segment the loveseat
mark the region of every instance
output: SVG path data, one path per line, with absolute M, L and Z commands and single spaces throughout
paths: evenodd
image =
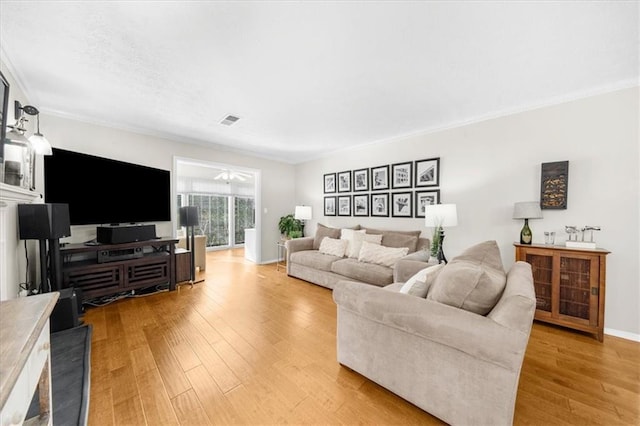
M 332 292 L 338 309 L 337 332 L 337 359 L 339 363 L 361 374 L 449 424 L 460 425 L 512 425 L 520 371 L 529 337 L 535 309 L 535 298 L 531 266 L 524 262 L 516 262 L 507 273 L 503 271 L 497 244 L 493 241 L 474 246 L 447 264 L 428 268 L 418 273 L 421 277 L 381 288 L 351 281 L 339 281 Z M 419 293 L 412 293 L 416 287 Z
M 287 275 L 332 289 L 337 282 L 345 279 L 381 287 L 397 281 L 402 281 L 428 265 L 430 240 L 420 237 L 420 231 L 397 231 L 355 227 L 342 229 L 329 227 L 318 224 L 315 236 L 286 240 L 287 256 Z M 339 240 L 345 239 L 345 234 L 366 239 L 361 245 L 367 245 L 373 250 L 372 244 L 380 246 L 380 250 L 392 251 L 407 248 L 406 254 L 391 263 L 372 258 L 361 257 L 359 251 L 352 246 L 348 246 L 352 256 L 322 253 L 321 247 L 324 239 Z

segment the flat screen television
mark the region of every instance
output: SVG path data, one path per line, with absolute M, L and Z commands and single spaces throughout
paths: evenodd
M 62 149 L 53 148 L 53 155 L 44 157 L 44 198 L 47 203 L 68 203 L 71 225 L 93 225 L 138 223 L 171 221 L 171 204 L 170 175 L 169 171 Z

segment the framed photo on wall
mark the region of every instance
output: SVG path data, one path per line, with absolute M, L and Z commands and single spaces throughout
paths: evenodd
M 357 192 L 358 191 L 369 191 L 369 168 L 364 169 L 354 170 L 353 173 L 353 190 Z
M 372 191 L 389 189 L 389 166 L 385 165 L 371 168 L 371 189 Z
M 387 217 L 389 216 L 389 193 L 372 193 L 371 196 L 371 202 L 370 206 L 371 210 L 370 216 Z
M 541 209 L 567 209 L 568 183 L 568 173 L 569 161 L 558 161 L 560 162 L 541 163 L 541 193 L 540 197 L 541 203 Z
M 440 190 L 420 191 L 415 191 L 415 218 L 425 218 L 425 205 L 434 205 L 440 203 Z
M 407 188 L 412 188 L 412 162 L 407 162 L 405 163 L 401 163 L 393 164 L 391 173 L 392 185 L 392 189 Z
M 410 218 L 413 216 L 412 203 L 413 194 L 410 192 L 402 192 L 398 193 L 392 193 L 392 217 L 405 217 Z
M 433 158 L 429 159 L 419 160 L 415 161 L 415 181 L 414 183 L 415 187 L 420 187 L 439 186 L 439 178 L 440 158 Z
M 345 196 L 338 196 L 337 198 L 337 202 L 338 216 L 351 216 L 351 198 L 350 194 Z
M 335 196 L 331 196 L 329 197 L 324 197 L 324 215 L 327 216 L 336 216 L 336 198 Z
M 351 171 L 343 171 L 345 172 L 341 172 L 337 173 L 337 180 L 338 180 L 337 184 L 338 192 L 351 192 Z
M 369 194 L 362 194 L 360 195 L 353 195 L 353 216 L 369 216 Z
M 324 175 L 324 193 L 335 193 L 336 191 L 336 173 L 330 173 Z

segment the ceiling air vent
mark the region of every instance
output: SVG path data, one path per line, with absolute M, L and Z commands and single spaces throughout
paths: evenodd
M 228 126 L 230 126 L 237 122 L 240 118 L 236 116 L 231 115 L 227 115 L 224 119 L 220 121 L 220 124 Z

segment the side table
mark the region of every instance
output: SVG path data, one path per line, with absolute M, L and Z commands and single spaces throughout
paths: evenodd
M 278 272 L 280 267 L 284 267 L 286 271 L 287 261 L 287 249 L 285 243 L 285 241 L 279 241 L 275 244 L 277 244 L 277 254 L 276 269 Z

